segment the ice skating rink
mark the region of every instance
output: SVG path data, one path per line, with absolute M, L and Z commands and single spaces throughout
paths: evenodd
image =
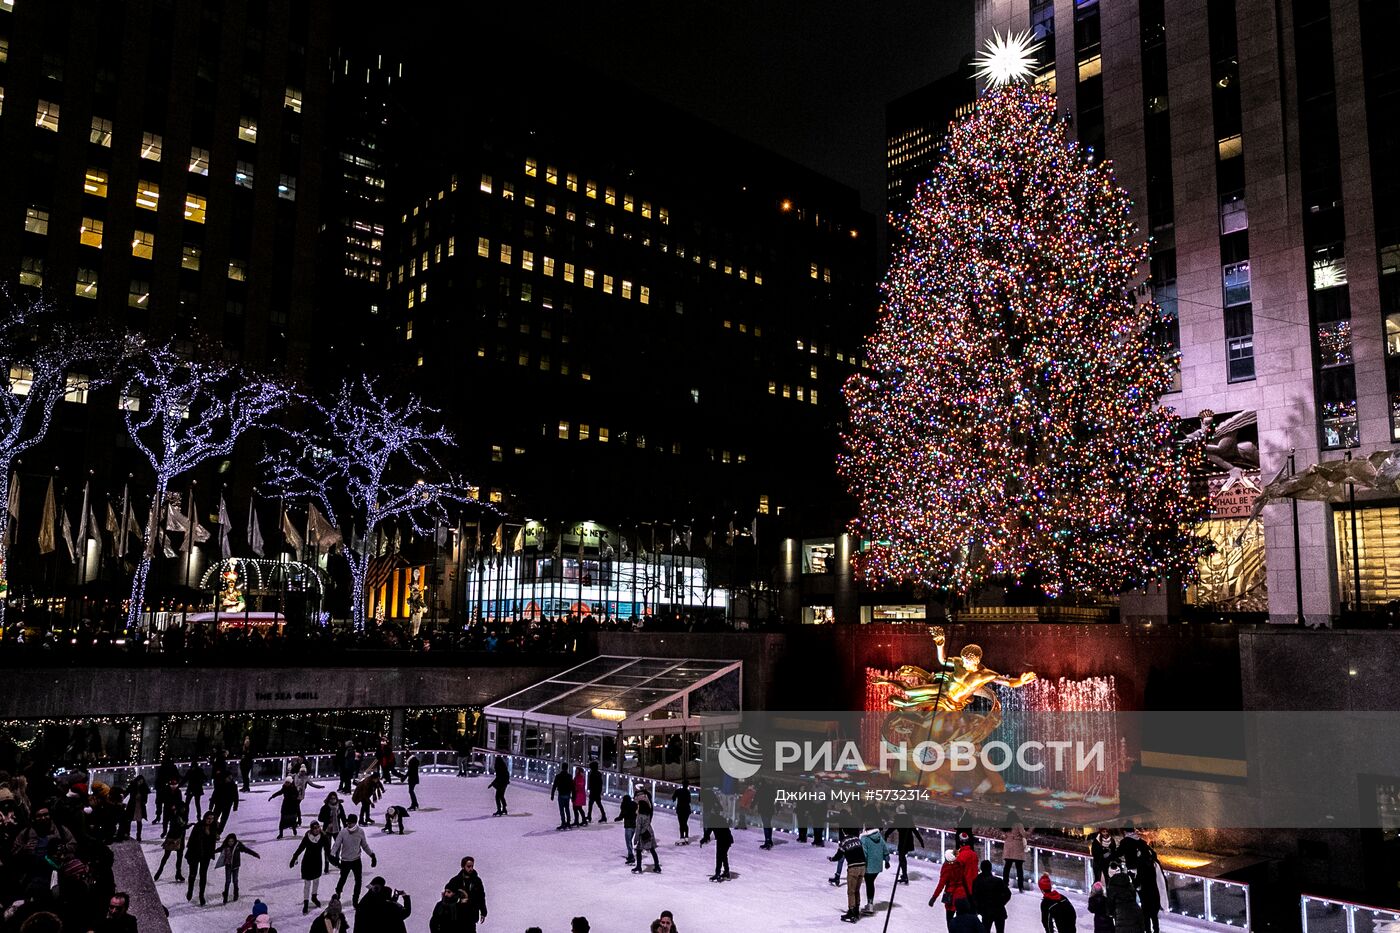
M 425 931 L 444 882 L 457 872 L 461 858 L 471 854 L 484 881 L 490 913 L 482 932 L 521 933 L 531 925 L 547 933 L 568 933 L 572 916 L 586 915 L 595 933 L 646 933 L 661 910 L 671 910 L 682 933 L 747 933 L 751 931 L 881 929 L 895 871 L 883 871 L 877 884 L 877 914 L 852 925 L 838 921 L 846 905 L 844 888 L 830 887 L 832 845 L 818 849 L 777 832 L 773 851 L 761 851 L 762 830 L 736 831 L 730 862 L 735 879 L 712 884 L 714 845 L 699 846 L 699 819 L 692 819 L 692 844 L 678 848 L 675 815 L 659 808 L 655 819 L 663 874 L 633 874 L 624 862 L 623 828 L 613 821 L 557 832 L 558 812 L 546 789 L 514 782 L 509 789 L 510 816 L 495 818 L 490 778 L 427 774 L 417 791 L 422 809 L 409 815 L 404 836 L 383 834 L 382 814 L 387 805 L 408 805 L 407 787 L 395 782 L 376 807 L 366 835 L 379 861 L 375 870 L 365 860 L 365 884 L 377 874 L 412 895 L 413 913 L 407 922 L 408 931 Z M 157 884 L 175 933 L 232 933 L 246 917 L 256 897 L 268 904 L 273 925 L 282 933 L 302 933 L 318 910 L 303 918 L 299 868 L 287 867 L 299 839 L 276 840 L 280 800 L 267 801 L 278 785 L 254 785 L 226 827 L 262 856 L 242 858 L 239 901 L 222 905 L 223 870 L 210 867 L 207 908 L 185 900 L 185 883 L 175 883 L 172 863 Z M 910 860 L 911 885 L 899 885 L 888 930 L 898 933 L 940 933 L 946 928 L 941 909 L 926 906 L 936 882 L 937 866 Z M 1012 896 L 1008 933 L 1040 931 L 1038 891 Z M 152 871 L 160 861 L 159 828 L 148 823 L 142 848 Z M 303 830 L 334 786 L 306 790 Z M 1162 914 L 1162 931 L 1210 929 Z M 1082 898 L 1074 895 L 1079 931 L 1094 928 Z M 320 897 L 327 904 L 339 875 L 337 871 L 321 878 Z M 348 913 L 352 882 L 349 878 L 343 900 Z M 609 819 L 616 815 L 616 802 L 608 802 Z

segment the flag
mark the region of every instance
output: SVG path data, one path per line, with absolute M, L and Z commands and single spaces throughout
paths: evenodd
M 497 526 L 491 545 L 494 552 L 498 554 L 504 550 L 504 523 Z
M 191 491 L 190 498 L 190 512 L 187 523 L 188 530 L 181 548 L 181 553 L 189 553 L 195 544 L 205 544 L 210 538 L 210 532 L 198 522 L 198 509 Z
M 726 544 L 731 547 L 734 545 L 736 536 L 736 528 L 732 518 L 729 522 L 726 537 Z
M 524 533 L 525 529 L 523 525 L 518 529 L 513 541 L 512 548 L 512 552 L 518 554 L 523 553 L 524 547 Z
M 78 532 L 76 541 L 81 542 L 81 546 L 86 552 L 86 542 L 90 534 L 89 528 L 90 496 L 90 482 L 85 482 L 83 494 Z
M 304 544 L 303 540 L 294 527 L 285 509 L 282 512 L 282 531 L 287 548 L 298 554 L 302 551 Z
M 7 536 L 5 542 L 7 548 L 13 540 L 17 531 L 20 504 L 20 481 L 18 471 L 12 474 L 8 492 L 8 508 L 9 520 L 7 524 Z
M 129 486 L 124 486 L 123 495 L 121 521 L 120 528 L 114 537 L 115 554 L 119 560 L 126 556 L 128 536 L 134 533 L 138 526 L 129 497 Z
M 704 545 L 706 549 L 712 551 L 714 547 L 714 534 L 712 529 L 704 535 Z
M 61 524 L 60 531 L 62 539 L 70 556 L 70 562 L 76 563 L 77 557 L 76 545 L 74 539 L 73 531 L 69 513 L 65 507 L 61 511 Z
M 250 496 L 248 532 L 248 542 L 250 549 L 255 556 L 264 557 L 264 542 L 253 500 Z
M 624 534 L 620 539 L 621 558 L 624 560 L 630 559 L 631 553 L 628 540 Z
M 218 523 L 221 527 L 221 558 L 227 560 L 231 558 L 231 540 L 232 532 L 231 519 L 228 512 L 225 498 L 221 493 L 219 502 Z
M 692 531 L 690 527 L 686 527 L 683 533 L 682 538 L 687 552 L 692 552 Z
M 754 545 L 757 546 L 758 542 L 758 520 L 756 514 L 752 520 L 750 532 L 752 540 Z
M 475 541 L 473 553 L 479 555 L 482 550 L 482 524 L 479 520 L 476 524 L 476 528 Z
M 562 558 L 563 548 L 563 530 L 562 527 L 560 533 L 556 541 L 554 552 L 554 556 L 557 558 Z
M 167 507 L 167 518 L 164 530 L 184 533 L 188 534 L 190 529 L 189 522 L 180 510 L 178 499 L 178 495 L 172 495 Z
M 46 555 L 56 551 L 55 528 L 57 520 L 53 478 L 51 477 L 47 490 L 38 540 L 39 549 L 41 554 Z
M 324 554 L 343 542 L 343 537 L 340 533 L 326 518 L 313 502 L 308 502 L 308 509 L 307 540 L 313 542 L 317 552 Z
M 450 531 L 445 524 L 439 521 L 435 528 L 434 537 L 434 543 L 436 548 L 442 548 L 446 546 Z
M 115 540 L 120 531 L 117 513 L 110 500 L 106 505 L 106 515 L 104 525 L 104 530 Z
M 391 550 L 394 555 L 401 553 L 402 543 L 402 534 L 400 529 L 396 526 L 395 526 Z
M 159 537 L 163 555 L 167 558 L 174 558 L 178 556 L 176 551 L 171 545 L 169 537 L 167 533 L 162 531 Z

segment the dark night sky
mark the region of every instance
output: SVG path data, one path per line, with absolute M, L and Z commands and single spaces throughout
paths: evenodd
M 953 70 L 972 45 L 972 0 L 749 0 L 743 3 L 560 3 L 543 2 L 495 5 L 489 13 L 472 4 L 467 23 L 436 35 L 473 35 L 522 69 L 556 69 L 567 82 L 567 56 L 860 190 L 863 208 L 880 213 L 884 200 L 884 104 Z M 431 31 L 445 27 L 433 16 L 417 23 Z

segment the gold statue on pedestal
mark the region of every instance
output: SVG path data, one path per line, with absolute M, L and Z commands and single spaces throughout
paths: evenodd
M 959 654 L 949 659 L 945 652 L 946 634 L 940 626 L 931 629 L 938 666 L 931 672 L 911 664 L 898 667 L 892 679 L 877 682 L 897 689 L 888 702 L 897 708 L 886 719 L 882 737 L 889 745 L 911 747 L 926 741 L 945 746 L 958 742 L 979 745 L 1002 723 L 1001 704 L 992 684 L 1019 689 L 1037 678 L 1032 670 L 1011 678 L 982 665 L 983 651 L 977 644 L 966 645 Z M 941 767 L 927 771 L 912 769 L 892 775 L 895 779 L 942 792 L 957 790 L 998 793 L 1006 789 L 1000 776 L 979 766 L 968 772 L 954 772 L 946 761 Z M 972 708 L 974 700 L 980 697 L 989 705 L 986 709 Z

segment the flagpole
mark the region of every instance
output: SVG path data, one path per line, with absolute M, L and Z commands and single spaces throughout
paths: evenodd
M 282 533 L 284 538 L 284 545 L 282 550 L 279 554 L 279 562 L 282 566 L 279 613 L 284 627 L 287 622 L 287 594 L 289 567 L 281 558 L 286 549 L 286 545 L 290 543 L 287 539 L 286 532 L 288 521 L 286 510 L 285 496 L 280 496 L 279 501 L 279 512 L 278 531 Z
M 89 478 L 85 483 L 82 507 L 83 511 L 80 517 L 81 540 L 79 544 L 82 550 L 78 583 L 78 614 L 80 622 L 84 615 L 86 607 L 87 558 L 88 520 L 91 475 L 93 471 L 89 469 Z

